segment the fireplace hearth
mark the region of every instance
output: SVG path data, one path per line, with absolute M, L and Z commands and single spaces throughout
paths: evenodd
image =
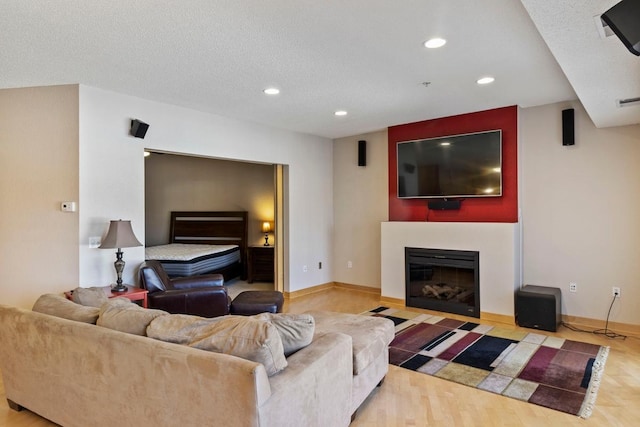
M 406 306 L 415 307 L 469 316 L 480 318 L 479 271 L 479 251 L 467 251 L 405 247 L 405 272 Z

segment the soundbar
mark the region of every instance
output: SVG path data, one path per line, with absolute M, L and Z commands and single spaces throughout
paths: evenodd
M 456 210 L 460 209 L 461 204 L 462 200 L 429 200 L 428 203 L 428 208 L 431 210 Z

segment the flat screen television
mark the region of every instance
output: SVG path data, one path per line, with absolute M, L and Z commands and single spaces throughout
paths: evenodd
M 400 142 L 397 145 L 397 174 L 398 198 L 443 198 L 498 197 L 502 195 L 502 140 L 501 129 L 482 132 Z

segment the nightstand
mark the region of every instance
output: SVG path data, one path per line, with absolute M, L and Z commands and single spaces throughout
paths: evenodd
M 274 246 L 252 246 L 248 248 L 248 276 L 247 280 L 249 284 L 255 281 L 274 282 Z

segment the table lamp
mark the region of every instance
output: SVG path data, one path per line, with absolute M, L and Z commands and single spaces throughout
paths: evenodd
M 265 242 L 263 246 L 270 246 L 268 242 L 269 232 L 271 231 L 271 227 L 270 222 L 266 221 L 262 223 L 261 229 L 264 234 L 265 232 Z
M 122 274 L 125 264 L 124 260 L 122 259 L 123 255 L 122 248 L 142 246 L 132 231 L 131 220 L 111 220 L 107 235 L 102 242 L 99 248 L 104 249 L 110 249 L 117 248 L 116 257 L 114 264 L 117 275 L 117 279 L 116 283 L 112 288 L 112 292 L 123 292 L 128 289 L 122 282 Z

